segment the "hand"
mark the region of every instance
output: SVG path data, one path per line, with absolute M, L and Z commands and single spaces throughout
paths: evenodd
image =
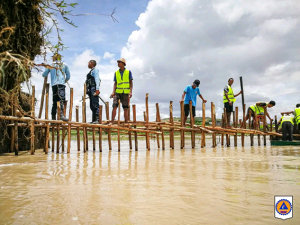
M 208 101 L 204 99 L 203 102 L 206 103 Z
M 94 96 L 98 96 L 100 93 L 99 89 L 98 91 L 97 89 L 96 92 L 95 91 Z
M 242 90 L 238 93 L 241 94 L 242 94 Z
M 180 100 L 179 103 L 183 102 L 185 100 Z
M 132 92 L 130 92 L 128 96 L 130 99 L 132 96 Z
M 230 101 L 229 100 L 229 105 L 232 106 L 232 102 Z
M 111 98 L 113 98 L 115 95 L 115 93 L 112 93 L 110 97 Z

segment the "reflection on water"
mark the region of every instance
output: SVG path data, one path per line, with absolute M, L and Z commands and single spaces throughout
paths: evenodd
M 284 222 L 286 224 L 300 224 L 300 207 L 296 205 L 299 201 L 300 195 L 300 162 L 299 158 L 300 148 L 296 147 L 223 147 L 211 148 L 211 143 L 207 139 L 207 147 L 202 149 L 197 145 L 195 150 L 190 148 L 170 150 L 158 150 L 155 146 L 156 141 L 151 141 L 151 151 L 145 151 L 145 143 L 139 141 L 139 152 L 128 150 L 128 141 L 122 141 L 122 147 L 121 152 L 117 152 L 117 144 L 113 143 L 113 151 L 108 151 L 107 143 L 103 143 L 103 152 L 89 150 L 86 154 L 72 150 L 70 154 L 60 154 L 50 153 L 46 155 L 39 151 L 33 156 L 25 154 L 18 156 L 0 156 L 0 224 L 180 224 L 282 224 L 281 220 L 274 218 L 274 195 L 293 195 L 295 205 L 293 214 L 294 218 Z M 180 146 L 180 141 L 176 140 L 176 146 Z M 76 147 L 76 140 L 72 145 Z M 249 142 L 244 145 L 249 146 Z

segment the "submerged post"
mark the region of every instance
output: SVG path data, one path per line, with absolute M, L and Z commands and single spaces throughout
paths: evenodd
M 48 115 L 49 107 L 49 85 L 47 82 L 46 87 L 46 97 L 45 114 L 45 119 L 47 120 L 49 119 Z M 45 148 L 45 154 L 49 153 L 48 152 L 49 142 L 49 134 L 50 124 L 48 123 L 46 123 L 46 132 L 45 145 L 44 150 Z
M 102 129 L 100 126 L 99 131 L 99 151 L 102 152 Z M 102 115 L 103 107 L 101 104 L 99 107 L 99 124 L 102 124 Z
M 192 111 L 192 101 L 189 102 L 190 116 L 190 127 L 193 128 L 194 128 L 194 119 Z M 193 131 L 191 131 L 191 141 L 192 149 L 195 148 L 195 132 Z
M 69 121 L 72 121 L 72 116 L 73 100 L 73 88 L 70 88 L 70 101 L 69 116 Z M 68 144 L 67 153 L 70 153 L 71 143 L 71 125 L 69 122 L 68 127 Z
M 162 126 L 160 126 L 160 129 L 162 137 L 162 150 L 165 150 L 165 147 L 164 134 Z M 156 109 L 158 122 L 161 122 L 160 112 L 159 107 L 159 103 L 156 103 Z
M 35 151 L 35 134 L 34 129 L 35 131 L 35 125 L 33 120 L 31 123 L 31 130 L 30 128 L 31 134 L 31 155 L 33 155 Z M 32 88 L 32 92 L 31 105 L 31 116 L 34 120 L 35 116 L 35 87 L 33 84 Z
M 170 109 L 169 107 L 170 113 L 170 117 L 169 122 L 170 122 L 172 127 L 174 126 L 173 111 L 173 103 L 174 102 L 170 101 Z M 172 128 L 170 128 L 170 148 L 174 149 L 174 129 Z
M 184 102 L 180 102 L 181 114 L 181 127 L 184 127 L 184 115 L 185 117 L 184 108 Z M 184 129 L 181 129 L 181 149 L 183 149 L 185 145 L 185 134 Z
M 79 127 L 75 128 L 77 129 L 77 146 L 79 152 L 80 150 L 80 131 Z M 76 122 L 79 122 L 79 108 L 80 107 L 76 106 Z
M 206 103 L 202 102 L 202 128 L 205 128 L 205 104 Z M 201 140 L 201 148 L 202 148 L 206 145 L 205 140 L 205 133 L 206 132 L 202 131 Z
M 136 123 L 136 105 L 132 105 L 133 117 L 133 123 Z M 137 135 L 137 131 L 134 131 L 135 145 L 135 151 L 138 151 L 138 142 Z M 136 125 L 134 125 L 135 130 L 136 129 Z

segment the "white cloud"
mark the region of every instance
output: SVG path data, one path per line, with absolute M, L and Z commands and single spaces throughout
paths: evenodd
M 105 52 L 103 58 L 104 59 L 110 59 L 114 57 L 116 55 L 108 52 Z

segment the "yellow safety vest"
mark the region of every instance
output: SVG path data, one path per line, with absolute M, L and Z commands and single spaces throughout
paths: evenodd
M 230 101 L 234 103 L 236 100 L 234 96 L 234 94 L 233 90 L 229 84 L 228 87 L 229 91 L 227 92 L 228 98 Z M 229 102 L 228 101 L 226 97 L 225 92 L 225 91 L 223 91 L 223 103 Z
M 300 122 L 300 108 L 296 108 L 294 113 L 295 119 L 297 126 Z
M 122 93 L 129 94 L 130 92 L 129 74 L 129 70 L 125 69 L 123 73 L 123 79 L 121 79 L 121 75 L 119 70 L 116 71 L 116 80 L 117 82 L 116 93 Z
M 258 106 L 255 104 L 253 105 L 250 106 L 250 107 L 256 114 L 257 115 L 264 115 L 264 108 L 260 106 Z M 259 103 L 263 103 L 261 102 L 256 102 Z M 267 101 L 266 104 L 268 105 Z
M 294 116 L 285 116 L 287 115 L 281 117 L 281 127 L 283 122 L 287 122 L 287 121 L 292 123 L 293 126 L 294 124 Z

